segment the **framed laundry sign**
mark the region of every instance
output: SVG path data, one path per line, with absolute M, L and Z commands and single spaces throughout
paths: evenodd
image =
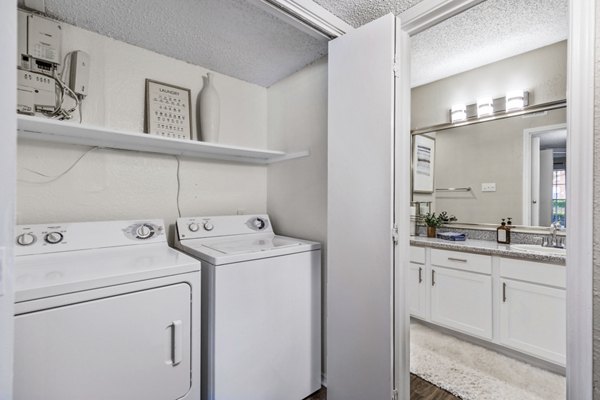
M 413 193 L 434 193 L 435 155 L 435 139 L 427 136 L 418 135 L 413 137 L 412 171 L 413 173 Z
M 146 94 L 145 109 L 145 132 L 149 134 L 178 139 L 192 139 L 191 118 L 191 93 L 189 89 L 146 79 L 145 96 Z

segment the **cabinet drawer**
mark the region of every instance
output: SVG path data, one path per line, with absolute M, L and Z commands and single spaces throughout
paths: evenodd
M 562 288 L 566 288 L 566 268 L 565 266 L 535 262 L 512 259 L 504 258 L 500 258 L 500 275 L 504 278 L 512 279 L 534 283 Z
M 410 262 L 420 264 L 425 264 L 425 253 L 426 249 L 422 247 L 418 247 L 410 246 L 409 250 L 409 254 Z
M 462 252 L 443 250 L 435 249 L 431 249 L 431 265 L 445 267 L 462 270 L 486 274 L 491 274 L 492 266 L 492 261 L 491 256 L 474 254 Z

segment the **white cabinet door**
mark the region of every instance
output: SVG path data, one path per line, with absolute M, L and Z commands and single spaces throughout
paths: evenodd
M 491 276 L 433 266 L 431 272 L 431 318 L 432 322 L 469 334 L 485 339 L 492 339 L 492 280 Z
M 409 266 L 408 283 L 408 298 L 411 316 L 426 319 L 427 315 L 427 295 L 426 273 L 424 265 L 410 262 Z
M 14 400 L 62 400 L 75 399 L 98 400 L 128 400 L 132 399 L 159 400 L 179 399 L 189 391 L 191 368 L 190 362 L 191 330 L 190 286 L 186 284 L 173 285 L 15 316 L 15 339 Z
M 507 346 L 565 366 L 566 354 L 566 309 L 565 290 L 511 280 L 502 279 L 502 297 L 500 301 L 500 342 Z

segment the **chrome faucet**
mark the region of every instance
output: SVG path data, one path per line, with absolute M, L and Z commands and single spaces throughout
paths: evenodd
M 552 223 L 549 228 L 550 234 L 549 236 L 543 238 L 542 245 L 544 247 L 565 248 L 565 243 L 564 238 L 557 235 L 557 232 L 561 231 L 564 229 L 561 225 L 559 221 L 555 221 L 557 222 Z

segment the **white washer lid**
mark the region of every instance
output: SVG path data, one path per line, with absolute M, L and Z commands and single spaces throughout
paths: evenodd
M 228 238 L 223 240 L 205 244 L 206 247 L 227 255 L 250 253 L 290 247 L 303 245 L 303 242 L 295 239 L 277 236 L 273 236 L 269 237 L 248 237 L 237 239 Z
M 274 257 L 309 251 L 320 250 L 321 246 L 319 243 L 305 240 L 270 234 L 251 234 L 249 235 L 237 235 L 203 239 L 194 239 L 176 240 L 176 246 L 183 251 L 206 262 L 215 265 L 223 265 L 260 259 L 270 257 Z

